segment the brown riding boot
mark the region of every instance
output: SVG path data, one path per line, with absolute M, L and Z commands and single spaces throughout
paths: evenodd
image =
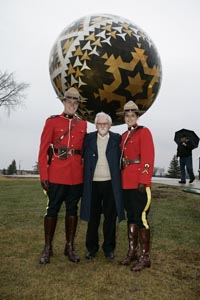
M 130 265 L 130 264 L 133 260 L 137 260 L 138 258 L 137 252 L 138 238 L 138 226 L 135 224 L 128 224 L 127 228 L 128 233 L 129 249 L 127 253 L 126 257 L 119 262 L 119 265 Z
M 137 264 L 131 268 L 131 271 L 136 271 L 134 272 L 140 271 L 145 268 L 150 268 L 151 264 L 150 259 L 150 230 L 145 228 L 143 228 L 139 230 L 139 236 L 141 247 L 141 254 L 139 258 L 139 260 Z
M 52 256 L 53 255 L 52 242 L 56 226 L 57 222 L 57 217 L 49 217 L 45 216 L 44 221 L 44 225 L 45 241 L 45 245 L 41 256 L 40 259 L 39 263 L 42 264 L 46 264 L 50 262 L 50 256 Z
M 80 259 L 78 255 L 76 255 L 73 244 L 75 236 L 77 224 L 78 218 L 77 216 L 66 216 L 65 222 L 66 238 L 66 244 L 64 252 L 64 255 L 68 256 L 68 259 L 72 262 L 76 263 L 80 261 Z

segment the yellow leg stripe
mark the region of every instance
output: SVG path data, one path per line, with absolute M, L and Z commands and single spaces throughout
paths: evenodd
M 44 189 L 43 191 L 44 193 L 47 198 L 47 202 L 46 211 L 45 215 L 47 215 L 47 210 L 49 206 L 49 198 L 46 191 Z
M 147 198 L 147 202 L 145 207 L 142 213 L 142 220 L 143 224 L 147 230 L 148 228 L 149 230 L 149 227 L 146 216 L 146 212 L 149 208 L 151 203 L 151 191 L 150 187 L 148 187 L 146 188 Z

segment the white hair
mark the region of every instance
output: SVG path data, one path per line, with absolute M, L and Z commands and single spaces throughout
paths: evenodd
M 100 112 L 96 114 L 95 121 L 94 121 L 96 126 L 98 119 L 98 118 L 104 116 L 102 117 L 107 117 L 109 124 L 112 125 L 112 121 L 111 117 L 107 114 L 103 112 Z

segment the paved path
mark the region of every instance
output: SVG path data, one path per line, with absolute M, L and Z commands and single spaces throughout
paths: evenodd
M 176 186 L 182 186 L 184 188 L 195 188 L 200 189 L 200 180 L 198 179 L 197 179 L 191 184 L 189 184 L 189 180 L 186 180 L 186 184 L 180 184 L 178 183 L 179 179 L 170 178 L 158 177 L 153 177 L 152 182 L 164 184 Z
M 158 177 L 153 177 L 152 182 L 164 184 L 169 185 L 178 186 L 182 186 L 184 188 L 195 188 L 200 189 L 200 180 L 198 179 L 197 179 L 191 184 L 189 184 L 189 180 L 187 178 L 186 182 L 188 183 L 184 184 L 180 184 L 178 183 L 179 179 L 170 178 Z M 6 177 L 24 178 L 39 178 L 39 175 L 7 175 Z

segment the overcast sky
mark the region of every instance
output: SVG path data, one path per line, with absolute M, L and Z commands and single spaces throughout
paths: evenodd
M 63 107 L 56 96 L 50 81 L 48 61 L 51 49 L 58 36 L 65 27 L 73 21 L 88 14 L 99 14 L 104 13 L 118 15 L 131 21 L 144 30 L 154 42 L 161 58 L 163 73 L 163 77 L 160 91 L 153 105 L 139 120 L 139 124 L 150 128 L 153 135 L 156 152 L 155 166 L 167 169 L 173 156 L 176 152 L 176 145 L 173 140 L 174 132 L 182 128 L 193 129 L 200 137 L 200 98 L 199 94 L 200 82 L 199 76 L 200 66 L 200 0 L 144 0 L 140 1 L 136 0 L 117 1 L 109 0 L 91 1 L 93 0 L 75 1 L 59 0 L 55 1 L 49 0 L 1 0 L 0 5 L 0 35 L 1 39 L 0 56 L 0 71 L 15 72 L 15 77 L 18 82 L 24 81 L 30 83 L 24 106 L 19 108 L 8 117 L 5 110 L 0 107 L 0 169 L 7 168 L 14 158 L 18 168 L 21 164 L 21 169 L 32 169 L 37 159 L 41 132 L 45 121 L 49 115 L 62 113 Z M 200 154 L 200 149 L 195 149 L 193 153 L 194 172 L 198 175 L 198 158 Z M 122 132 L 127 128 L 123 125 L 111 128 L 113 131 Z M 89 129 L 95 129 L 91 125 Z

